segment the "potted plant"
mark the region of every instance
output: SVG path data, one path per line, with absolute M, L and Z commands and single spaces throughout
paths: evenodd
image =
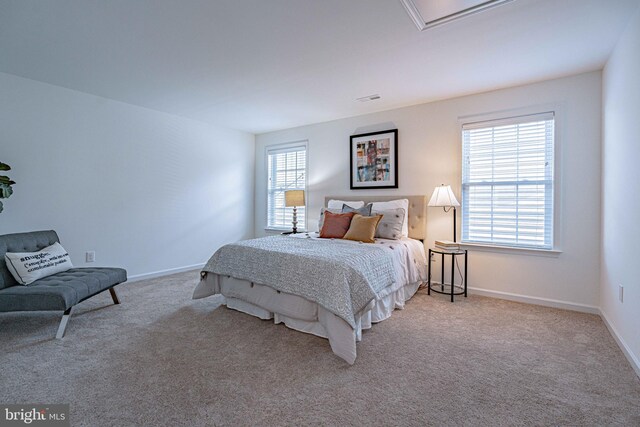
M 10 179 L 6 176 L 0 176 L 0 199 L 8 198 L 12 195 L 13 191 L 11 186 L 16 183 Z M 7 171 L 11 169 L 10 166 L 4 163 L 0 162 L 0 171 Z M 0 200 L 0 212 L 4 211 L 3 210 L 3 205 Z

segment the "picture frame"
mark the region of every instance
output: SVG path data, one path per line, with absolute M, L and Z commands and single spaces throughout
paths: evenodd
M 350 190 L 367 189 L 398 188 L 398 129 L 388 130 L 354 135 L 350 136 Z

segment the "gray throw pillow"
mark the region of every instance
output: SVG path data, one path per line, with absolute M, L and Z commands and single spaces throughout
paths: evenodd
M 358 209 L 356 209 L 351 207 L 344 203 L 342 209 L 341 213 L 346 213 L 353 212 L 357 214 L 359 214 L 363 216 L 371 216 L 372 204 L 370 203 Z
M 378 238 L 391 239 L 396 240 L 402 238 L 402 230 L 405 214 L 405 210 L 402 208 L 397 208 L 381 211 L 374 211 L 373 213 L 377 215 L 383 215 L 383 216 L 378 225 L 376 230 L 375 237 Z

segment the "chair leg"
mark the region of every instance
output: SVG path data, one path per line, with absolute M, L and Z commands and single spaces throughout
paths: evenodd
M 114 304 L 120 304 L 118 297 L 114 288 L 112 287 L 113 288 L 109 288 L 109 291 L 113 300 Z
M 67 309 L 64 313 L 61 321 L 56 335 L 56 339 L 60 339 L 64 336 L 68 322 L 71 316 L 71 312 L 73 307 Z

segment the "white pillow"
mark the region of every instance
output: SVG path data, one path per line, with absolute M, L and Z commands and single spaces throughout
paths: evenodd
M 372 211 L 376 212 L 390 210 L 400 208 L 404 209 L 405 213 L 402 228 L 402 237 L 408 237 L 408 211 L 409 203 L 408 199 L 400 199 L 386 202 L 373 202 Z
M 333 200 L 334 199 L 328 201 L 327 208 L 332 209 L 342 209 L 343 205 L 344 204 L 345 204 L 355 209 L 356 209 L 360 208 L 364 206 L 364 202 L 362 201 L 351 201 Z
M 7 267 L 18 283 L 23 285 L 27 285 L 41 278 L 71 269 L 73 267 L 68 252 L 57 242 L 52 245 L 45 248 L 37 252 L 13 253 L 5 252 L 5 259 Z
M 371 213 L 374 215 L 383 215 L 382 219 L 380 220 L 376 229 L 375 237 L 380 238 L 396 240 L 402 238 L 402 228 L 406 212 L 400 208 L 383 211 L 375 211 Z

